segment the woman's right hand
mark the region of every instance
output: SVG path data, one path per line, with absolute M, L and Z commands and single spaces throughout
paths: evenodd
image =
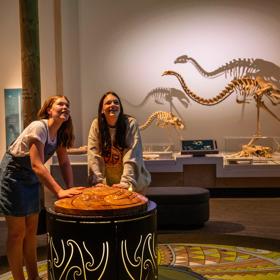
M 93 186 L 95 187 L 106 187 L 106 185 L 102 183 L 97 183 L 97 184 Z
M 66 189 L 62 189 L 58 192 L 57 197 L 58 195 L 58 199 L 64 198 L 71 197 L 75 195 L 77 195 L 83 192 L 81 191 L 86 188 L 84 187 L 71 187 L 73 188 Z

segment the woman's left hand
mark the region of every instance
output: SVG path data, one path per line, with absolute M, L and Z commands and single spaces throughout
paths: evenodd
M 72 197 L 72 196 L 80 194 L 85 187 L 72 187 L 68 189 L 61 189 L 58 194 L 58 198 L 60 199 L 63 198 Z
M 122 183 L 117 183 L 119 184 L 113 184 L 112 187 L 119 188 L 127 189 L 128 190 L 132 191 L 132 187 L 130 185 Z

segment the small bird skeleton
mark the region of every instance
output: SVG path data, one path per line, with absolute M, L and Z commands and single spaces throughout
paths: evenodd
M 179 117 L 177 117 L 170 112 L 160 111 L 156 111 L 150 115 L 145 123 L 139 126 L 139 130 L 143 130 L 150 126 L 155 119 L 156 121 L 156 125 L 161 128 L 165 128 L 169 126 L 172 126 L 176 128 L 177 129 L 184 129 L 184 125 L 182 121 Z
M 140 131 L 141 130 L 144 130 L 150 126 L 153 122 L 155 119 L 156 121 L 156 125 L 161 128 L 175 127 L 173 128 L 175 128 L 179 138 L 181 138 L 178 132 L 178 130 L 183 130 L 185 126 L 184 125 L 182 120 L 178 117 L 177 117 L 170 112 L 160 111 L 156 111 L 149 116 L 147 120 L 144 124 L 139 126 Z M 170 145 L 163 151 L 165 152 L 169 151 L 171 147 L 171 145 Z

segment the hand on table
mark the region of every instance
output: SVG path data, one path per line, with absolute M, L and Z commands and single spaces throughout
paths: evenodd
M 85 187 L 72 187 L 68 189 L 61 189 L 58 193 L 58 197 L 59 199 L 63 198 L 72 197 L 72 196 L 80 194 Z
M 93 186 L 95 187 L 106 187 L 108 185 L 101 183 L 97 183 L 97 184 Z
M 113 184 L 112 187 L 126 189 L 130 191 L 132 191 L 133 190 L 131 185 L 126 184 L 122 183 L 117 183 L 119 184 Z

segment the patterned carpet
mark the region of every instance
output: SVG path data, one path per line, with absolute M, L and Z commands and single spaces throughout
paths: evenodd
M 174 243 L 170 244 L 158 244 L 158 261 L 159 265 L 190 269 L 193 272 L 192 277 L 185 279 L 202 279 L 203 277 L 210 280 L 280 280 L 280 252 L 276 252 L 264 250 L 249 248 L 231 246 L 227 246 L 211 244 L 201 244 Z M 43 261 L 38 263 L 41 279 L 47 279 L 47 262 Z M 0 276 L 0 280 L 12 280 L 11 273 L 6 273 Z M 163 278 L 159 277 L 159 279 L 177 279 L 175 278 Z M 200 274 L 202 278 L 199 277 Z
M 280 280 L 280 252 L 275 252 L 257 249 L 231 246 L 226 246 L 210 244 L 160 244 L 158 247 L 159 264 L 167 264 L 173 266 L 189 267 L 193 271 L 201 275 L 210 280 L 219 280 L 217 279 L 227 280 Z

